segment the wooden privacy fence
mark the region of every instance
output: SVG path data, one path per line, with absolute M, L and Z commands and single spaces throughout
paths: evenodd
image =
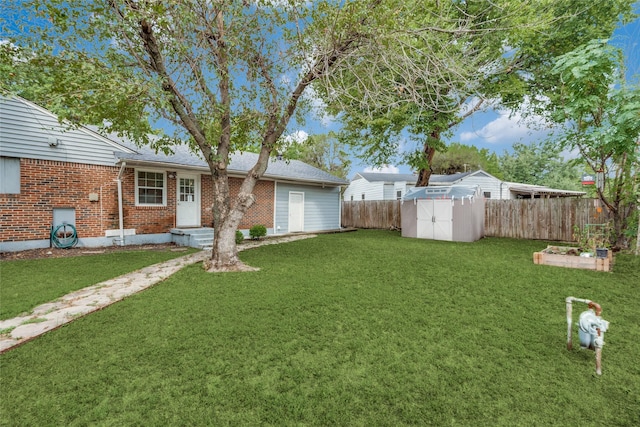
M 600 224 L 605 223 L 610 219 L 606 210 L 597 199 L 553 198 L 541 198 L 539 199 L 505 200 L 487 200 L 485 214 L 485 235 L 489 236 L 560 241 L 574 241 L 573 232 L 573 227 L 577 226 L 582 229 L 586 224 Z
M 379 201 L 364 201 L 344 201 L 342 204 L 342 217 L 341 224 L 345 227 L 383 229 L 400 229 L 401 225 L 401 217 L 400 210 L 401 202 L 393 200 Z
M 538 199 L 504 200 L 486 200 L 485 215 L 485 236 L 558 241 L 574 241 L 573 234 L 574 224 L 581 228 L 587 224 L 599 224 L 607 222 L 610 218 L 604 207 L 595 199 L 559 198 L 542 198 Z M 401 225 L 401 201 L 345 201 L 342 205 L 342 227 L 389 229 L 399 229 Z

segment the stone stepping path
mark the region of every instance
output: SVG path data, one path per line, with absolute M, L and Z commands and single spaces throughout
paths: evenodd
M 199 262 L 211 256 L 211 251 L 202 251 L 143 268 L 122 276 L 99 283 L 68 294 L 55 301 L 43 304 L 36 307 L 27 315 L 5 320 L 0 320 L 0 353 L 7 351 L 44 333 L 71 322 L 76 319 L 96 311 L 150 287 L 164 280 L 185 266 Z M 274 244 L 314 237 L 316 235 L 306 234 L 276 238 L 271 238 L 258 241 L 249 241 L 238 246 L 239 251 L 263 245 Z

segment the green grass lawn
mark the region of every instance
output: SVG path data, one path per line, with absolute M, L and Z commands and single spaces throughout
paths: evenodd
M 385 426 L 413 425 L 640 426 L 640 258 L 617 256 L 614 274 L 534 265 L 531 254 L 546 243 L 492 238 L 473 243 L 453 243 L 401 238 L 396 231 L 357 231 L 242 251 L 241 259 L 262 270 L 251 273 L 208 274 L 197 265 L 186 268 L 159 285 L 45 335 L 1 356 L 0 423 L 4 425 L 252 425 Z M 603 317 L 611 323 L 603 353 L 603 376 L 596 376 L 593 351 L 566 350 L 565 297 L 591 298 L 603 306 Z M 574 322 L 585 305 L 574 304 Z
M 194 248 L 186 251 L 173 251 L 169 248 L 152 250 L 114 252 L 106 254 L 33 260 L 26 260 L 4 261 L 0 262 L 0 320 L 8 319 L 30 311 L 38 305 L 52 301 L 69 293 L 136 270 L 157 263 L 165 261 L 194 252 Z

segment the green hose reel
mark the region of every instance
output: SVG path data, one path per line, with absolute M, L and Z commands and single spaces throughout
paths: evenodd
M 70 224 L 64 223 L 53 228 L 51 232 L 50 239 L 52 243 L 55 247 L 65 249 L 74 247 L 78 242 L 77 231 L 75 227 Z

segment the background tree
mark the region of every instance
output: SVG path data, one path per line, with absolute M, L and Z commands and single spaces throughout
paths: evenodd
M 572 190 L 581 190 L 581 170 L 575 161 L 565 161 L 562 157 L 562 147 L 555 142 L 547 141 L 546 142 L 526 144 L 518 143 L 513 143 L 513 152 L 505 151 L 498 159 L 499 167 L 503 174 L 503 179 L 507 181 L 547 186 L 553 188 Z
M 441 151 L 438 151 L 434 156 L 431 167 L 434 173 L 441 174 L 452 174 L 462 172 L 473 171 L 481 169 L 499 178 L 502 178 L 502 173 L 498 163 L 498 157 L 495 153 L 491 153 L 487 148 L 479 149 L 474 146 L 470 146 L 458 143 L 452 143 Z
M 341 178 L 347 179 L 351 164 L 351 161 L 344 145 L 338 140 L 332 131 L 327 134 L 309 135 L 302 141 L 292 141 L 286 148 L 283 153 L 285 158 L 300 160 Z
M 368 94 L 361 102 L 373 111 L 406 104 L 434 110 L 438 100 L 424 94 L 445 74 L 467 76 L 476 63 L 424 49 L 443 35 L 449 35 L 447 44 L 441 39 L 437 46 L 469 52 L 482 46 L 477 43 L 450 43 L 453 36 L 464 36 L 475 23 L 474 18 L 451 20 L 442 5 L 449 2 L 425 1 L 407 3 L 399 0 L 286 2 L 263 0 L 238 2 L 193 0 L 171 1 L 126 0 L 69 2 L 65 0 L 15 0 L 4 31 L 19 51 L 0 56 L 10 70 L 2 83 L 4 90 L 27 96 L 55 112 L 63 120 L 100 126 L 104 132 L 113 132 L 170 153 L 174 143 L 186 143 L 207 162 L 212 178 L 213 193 L 214 239 L 212 258 L 205 266 L 211 271 L 244 269 L 237 255 L 235 232 L 246 211 L 255 203 L 254 186 L 264 174 L 271 154 L 279 151 L 283 134 L 293 119 L 302 124 L 310 100 L 303 95 L 311 85 L 318 85 L 318 90 L 339 99 Z M 246 175 L 237 194 L 230 194 L 228 170 L 230 154 L 239 150 L 256 150 L 259 154 L 257 162 Z M 492 23 L 490 16 L 501 16 L 500 4 L 486 1 L 483 23 L 488 26 Z M 151 125 L 160 122 L 171 124 L 176 132 L 165 136 Z M 380 84 L 378 77 L 393 77 L 394 84 Z M 149 136 L 155 129 L 160 138 Z
M 441 11 L 438 16 L 446 16 L 449 23 L 464 23 L 464 32 L 451 28 L 426 36 L 419 29 L 429 26 L 432 14 L 422 12 L 417 19 L 405 20 L 404 27 L 414 29 L 413 37 L 405 39 L 404 43 L 387 46 L 399 56 L 415 53 L 422 56 L 424 69 L 428 69 L 439 62 L 464 62 L 470 67 L 448 72 L 438 72 L 437 76 L 415 82 L 405 79 L 403 61 L 375 71 L 369 78 L 378 84 L 396 88 L 395 94 L 377 109 L 367 105 L 374 97 L 366 91 L 367 85 L 357 86 L 340 99 L 331 92 L 325 95 L 345 123 L 342 138 L 353 145 L 361 158 L 375 165 L 392 163 L 401 159 L 419 173 L 418 185 L 428 185 L 434 154 L 445 147 L 443 140 L 464 119 L 477 111 L 499 104 L 504 108 L 516 109 L 524 103 L 535 105 L 534 112 L 541 108 L 537 102 L 556 86 L 557 76 L 551 72 L 554 58 L 595 37 L 609 37 L 622 16 L 623 21 L 631 20 L 633 0 L 609 0 L 604 8 L 601 4 L 588 4 L 580 0 L 564 0 L 552 2 L 475 1 L 471 2 L 435 2 Z M 368 76 L 369 62 L 358 60 L 352 65 L 359 70 L 353 75 Z M 407 2 L 406 10 L 416 5 Z
M 606 40 L 594 40 L 579 48 L 562 56 L 557 60 L 554 70 L 560 83 L 555 94 L 550 100 L 551 117 L 563 127 L 562 146 L 578 150 L 582 158 L 594 172 L 601 172 L 602 184 L 597 187 L 598 197 L 613 217 L 614 243 L 621 247 L 626 247 L 631 236 L 625 235 L 625 228 L 634 226 L 629 222 L 640 192 L 638 144 L 640 140 L 640 84 L 627 84 L 622 52 L 608 44 Z
M 337 4 L 329 1 L 307 3 L 198 1 L 102 1 L 71 2 L 59 0 L 15 2 L 16 10 L 36 12 L 24 22 L 12 22 L 4 28 L 10 33 L 12 45 L 22 50 L 4 65 L 13 69 L 11 81 L 3 81 L 3 89 L 26 95 L 56 112 L 61 119 L 84 124 L 97 124 L 106 132 L 112 131 L 170 153 L 172 144 L 186 142 L 208 163 L 213 183 L 214 249 L 207 268 L 213 271 L 245 268 L 236 255 L 235 231 L 242 217 L 255 200 L 252 190 L 266 170 L 270 154 L 277 149 L 281 137 L 296 112 L 305 113 L 304 91 L 316 80 L 331 73 L 340 59 L 361 49 L 381 25 L 375 10 L 382 1 Z M 231 194 L 227 171 L 231 152 L 251 148 L 259 152 L 258 160 L 245 177 L 236 196 Z M 149 136 L 158 119 L 176 128 L 175 134 L 156 139 Z M 33 86 L 33 75 L 43 75 Z

